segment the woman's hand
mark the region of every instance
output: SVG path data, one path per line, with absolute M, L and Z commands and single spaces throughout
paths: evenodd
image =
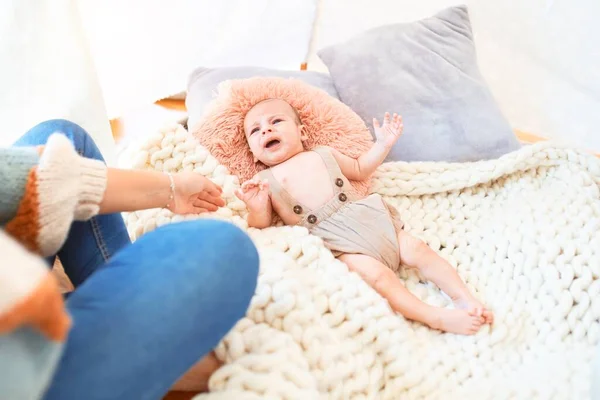
M 181 172 L 172 175 L 175 187 L 175 195 L 168 208 L 173 212 L 179 214 L 185 214 L 209 212 L 213 212 L 225 205 L 225 201 L 221 198 L 222 190 L 220 187 L 202 175 L 192 172 Z
M 403 130 L 402 117 L 394 113 L 391 121 L 389 112 L 385 112 L 383 125 L 380 125 L 378 120 L 375 118 L 373 118 L 373 125 L 376 138 L 376 141 L 382 145 L 387 149 L 391 148 L 401 135 Z
M 211 181 L 199 173 L 189 172 L 173 173 L 174 193 L 171 188 L 171 181 L 167 174 L 158 171 L 148 170 L 132 170 L 109 168 L 107 172 L 107 184 L 103 199 L 100 205 L 100 213 L 105 214 L 117 212 L 125 212 L 166 207 L 173 212 L 179 214 L 201 213 L 216 210 L 226 204 L 221 197 L 222 189 Z

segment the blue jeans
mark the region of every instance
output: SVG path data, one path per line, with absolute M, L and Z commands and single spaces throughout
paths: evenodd
M 248 236 L 232 224 L 209 220 L 190 221 L 162 226 L 131 244 L 120 213 L 94 217 L 90 221 L 74 223 L 65 244 L 58 254 L 67 274 L 77 288 L 67 299 L 67 307 L 73 319 L 73 326 L 57 369 L 44 398 L 51 400 L 91 399 L 160 399 L 178 378 L 212 349 L 245 313 L 255 290 L 258 272 L 258 253 Z M 72 140 L 77 150 L 85 157 L 102 159 L 99 151 L 87 133 L 77 125 L 63 120 L 52 120 L 36 126 L 18 141 L 17 145 L 43 145 L 51 132 L 60 131 Z

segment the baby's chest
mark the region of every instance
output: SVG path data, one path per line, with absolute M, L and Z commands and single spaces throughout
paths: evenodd
M 302 205 L 308 208 L 313 209 L 317 208 L 330 199 L 333 194 L 331 178 L 326 168 L 319 165 L 306 165 L 296 164 L 287 168 L 283 168 L 273 172 L 274 177 L 276 178 L 280 186 L 289 196 L 277 196 L 277 208 L 281 208 L 286 207 L 290 209 L 297 205 Z

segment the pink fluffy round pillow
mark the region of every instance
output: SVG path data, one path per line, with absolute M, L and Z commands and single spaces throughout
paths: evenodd
M 284 100 L 296 109 L 306 130 L 307 139 L 304 143 L 307 150 L 321 145 L 330 146 L 351 157 L 357 157 L 367 151 L 372 145 L 373 141 L 370 132 L 360 117 L 346 105 L 322 90 L 296 79 L 272 77 L 257 77 L 253 78 L 225 81 L 219 85 L 217 97 L 209 104 L 202 117 L 194 127 L 188 127 L 197 140 L 222 164 L 239 177 L 241 183 L 251 178 L 267 166 L 259 162 L 255 164 L 244 134 L 243 121 L 248 111 L 256 104 L 264 100 L 276 98 Z M 362 194 L 367 194 L 370 181 L 350 182 Z

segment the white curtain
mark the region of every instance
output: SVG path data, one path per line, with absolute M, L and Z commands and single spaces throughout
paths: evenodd
M 145 0 L 79 0 L 83 23 L 110 118 L 116 116 L 128 110 L 185 91 L 188 76 L 191 70 L 199 66 L 211 67 L 216 66 L 248 65 L 297 70 L 306 59 L 316 8 L 316 0 Z
M 102 94 L 81 28 L 76 0 L 1 0 L 0 5 L 0 89 L 0 119 L 2 126 L 0 133 L 0 146 L 9 145 L 35 124 L 47 119 L 62 118 L 71 120 L 81 125 L 92 134 L 110 164 L 115 163 L 114 146 Z
M 367 29 L 387 23 L 404 22 L 427 17 L 448 6 L 467 3 L 470 12 L 481 70 L 506 116 L 514 127 L 539 135 L 600 151 L 600 135 L 596 133 L 600 122 L 600 23 L 600 0 L 460 0 L 352 0 L 319 0 L 317 21 L 309 58 L 309 69 L 325 70 L 315 53 L 322 47 L 346 39 Z

